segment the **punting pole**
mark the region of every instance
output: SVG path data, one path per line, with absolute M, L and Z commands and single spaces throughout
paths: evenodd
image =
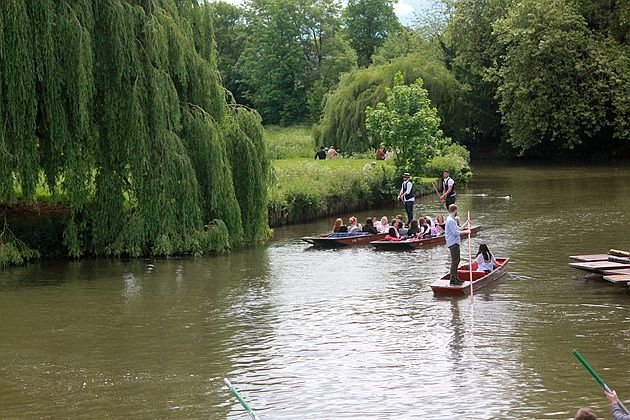
M 612 391 L 608 386 L 599 376 L 595 371 L 584 358 L 580 355 L 578 351 L 574 349 L 572 352 L 574 356 L 578 359 L 587 370 L 606 392 L 611 393 Z M 625 414 L 630 414 L 630 411 L 624 406 L 622 402 L 618 400 L 619 407 L 623 410 Z
M 234 387 L 232 385 L 228 379 L 224 377 L 224 382 L 225 384 L 233 395 L 240 403 L 244 408 L 253 420 L 259 420 L 259 419 L 255 413 Z
M 438 197 L 439 201 L 441 198 L 441 197 L 435 185 L 435 183 L 432 183 L 433 188 Z
M 470 288 L 471 300 L 473 296 L 473 284 L 472 265 L 472 261 L 471 240 L 471 234 L 470 229 L 471 225 L 470 220 L 470 212 L 469 210 L 467 214 L 468 234 L 468 242 L 469 264 L 469 274 Z

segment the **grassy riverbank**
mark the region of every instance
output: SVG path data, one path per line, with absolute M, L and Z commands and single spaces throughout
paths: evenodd
M 334 160 L 313 160 L 315 149 L 309 130 L 305 127 L 292 127 L 286 128 L 268 127 L 266 133 L 268 146 L 273 159 L 273 183 L 270 189 L 269 214 L 269 223 L 271 227 L 287 224 L 304 222 L 321 217 L 328 216 L 385 205 L 393 202 L 400 187 L 400 180 L 393 165 L 387 161 L 378 161 L 374 167 L 367 169 L 374 160 L 364 156 L 358 157 L 345 157 Z M 415 179 L 416 193 L 421 194 L 431 193 L 432 189 L 431 183 L 433 178 Z

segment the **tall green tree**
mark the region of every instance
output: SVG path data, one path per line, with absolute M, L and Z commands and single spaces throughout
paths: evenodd
M 247 44 L 247 33 L 245 12 L 243 8 L 222 1 L 218 1 L 211 4 L 213 8 L 213 16 L 214 38 L 216 46 L 217 67 L 222 79 L 223 85 L 233 96 L 237 103 L 250 105 L 243 95 L 242 74 L 238 61 Z
M 372 60 L 372 56 L 375 52 L 385 41 L 390 34 L 396 31 L 400 28 L 400 23 L 394 11 L 394 5 L 397 0 L 349 0 L 346 8 L 344 12 L 345 24 L 347 33 L 351 45 L 357 53 L 357 64 L 361 67 L 368 67 Z
M 510 10 L 509 14 L 494 25 L 500 45 L 505 49 L 506 54 L 497 73 L 498 95 L 503 121 L 509 131 L 509 141 L 522 153 L 532 150 L 545 152 L 571 149 L 584 142 L 591 144 L 594 140 L 614 135 L 626 139 L 625 130 L 615 131 L 614 126 L 627 125 L 627 106 L 619 101 L 619 94 L 625 95 L 629 86 L 626 65 L 621 72 L 608 64 L 611 60 L 607 46 L 593 37 L 584 18 L 566 1 L 524 0 Z
M 337 84 L 341 73 L 351 70 L 354 66 L 354 54 L 347 41 L 341 37 L 341 6 L 337 0 L 252 0 L 246 4 L 247 33 L 246 46 L 238 62 L 241 81 L 245 87 L 244 98 L 261 113 L 265 124 L 289 124 L 318 118 L 325 94 Z
M 395 158 L 396 165 L 400 172 L 408 172 L 416 174 L 423 174 L 426 170 L 426 164 L 443 150 L 452 142 L 444 136 L 440 128 L 440 120 L 437 110 L 431 103 L 427 90 L 423 88 L 422 78 L 409 85 L 405 85 L 403 74 L 399 71 L 394 78 L 393 87 L 386 89 L 386 101 L 378 104 L 373 108 L 368 106 L 366 110 L 366 127 L 369 133 L 377 137 L 387 149 L 396 151 Z
M 51 192 L 62 195 L 72 209 L 63 236 L 69 254 L 127 255 L 218 252 L 244 240 L 261 240 L 268 234 L 260 222 L 267 218 L 264 206 L 244 207 L 253 202 L 265 203 L 266 187 L 250 192 L 249 202 L 238 201 L 230 158 L 232 132 L 238 129 L 259 151 L 261 123 L 257 114 L 246 110 L 234 111 L 227 103 L 217 70 L 213 38 L 213 8 L 203 2 L 170 0 L 135 1 L 125 0 L 75 0 L 71 2 L 11 0 L 0 4 L 0 123 L 4 128 L 0 143 L 0 201 L 35 198 L 35 187 L 41 178 Z M 260 185 L 265 185 L 266 153 L 245 154 L 238 163 L 262 168 L 248 173 Z
M 462 135 L 462 127 L 457 126 L 461 91 L 461 87 L 440 61 L 434 57 L 411 54 L 396 59 L 387 64 L 356 70 L 345 75 L 336 90 L 327 98 L 322 119 L 314 129 L 315 144 L 326 144 L 333 145 L 344 152 L 350 153 L 366 151 L 379 145 L 378 140 L 368 136 L 365 126 L 365 111 L 368 106 L 374 107 L 380 102 L 384 102 L 386 98 L 386 89 L 393 86 L 394 76 L 400 71 L 403 75 L 406 83 L 411 83 L 421 77 L 429 96 L 440 112 L 443 130 L 456 138 Z

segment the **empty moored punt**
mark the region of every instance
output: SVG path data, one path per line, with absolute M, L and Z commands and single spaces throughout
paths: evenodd
M 392 250 L 396 251 L 403 250 L 408 250 L 438 245 L 445 244 L 445 235 L 442 235 L 434 237 L 421 239 L 416 238 L 397 241 L 377 240 L 369 243 L 378 250 Z M 476 225 L 471 228 L 471 235 L 475 234 L 480 230 L 480 226 Z M 461 238 L 467 237 L 467 234 L 461 234 Z
M 330 233 L 317 236 L 303 237 L 300 239 L 314 246 L 319 247 L 333 248 L 349 246 L 366 245 L 372 241 L 385 239 L 386 233 L 380 234 L 372 234 L 365 232 L 359 232 L 355 233 Z
M 613 261 L 592 261 L 588 262 L 583 262 L 569 263 L 570 267 L 582 270 L 599 274 L 603 274 L 607 271 L 628 268 L 630 267 L 630 265 L 626 263 L 621 263 Z
M 471 289 L 470 284 L 470 276 L 469 265 L 466 264 L 459 267 L 458 272 L 458 279 L 464 283 L 457 285 L 450 285 L 450 273 L 448 273 L 440 279 L 431 284 L 434 295 L 447 295 L 464 296 L 470 293 Z M 478 271 L 472 271 L 473 280 L 472 285 L 474 291 L 480 289 L 497 280 L 507 273 L 507 265 L 510 258 L 496 258 L 497 266 L 494 270 L 489 273 Z M 476 263 L 473 262 L 473 268 L 476 268 Z

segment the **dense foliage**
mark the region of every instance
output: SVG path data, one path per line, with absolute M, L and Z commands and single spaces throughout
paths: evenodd
M 366 127 L 369 133 L 376 137 L 387 150 L 395 150 L 395 163 L 400 172 L 408 172 L 416 174 L 422 174 L 428 161 L 437 155 L 450 143 L 450 139 L 444 137 L 439 127 L 440 121 L 437 111 L 431 102 L 420 78 L 410 85 L 405 85 L 402 73 L 398 72 L 395 76 L 392 89 L 386 88 L 386 101 L 378 104 L 373 108 L 369 106 L 366 110 Z
M 368 67 L 372 60 L 372 56 L 376 51 L 387 39 L 389 34 L 397 31 L 400 25 L 394 11 L 394 6 L 395 0 L 349 0 L 344 13 L 345 23 L 350 43 L 356 52 L 358 65 L 362 67 Z
M 361 152 L 379 147 L 379 139 L 368 137 L 365 125 L 365 111 L 368 106 L 375 106 L 386 99 L 386 89 L 392 87 L 395 74 L 401 72 L 406 83 L 412 83 L 421 77 L 432 103 L 437 107 L 443 124 L 441 128 L 449 136 L 458 139 L 460 135 L 460 127 L 449 123 L 457 123 L 458 104 L 461 90 L 459 85 L 443 65 L 433 56 L 425 56 L 412 54 L 391 61 L 387 64 L 371 66 L 370 68 L 355 71 L 344 76 L 337 89 L 327 100 L 321 122 L 315 128 L 315 142 L 321 145 L 332 145 L 346 153 Z
M 241 9 L 219 1 L 213 5 L 217 13 L 216 43 L 219 54 L 219 68 L 226 86 L 234 89 L 234 96 L 244 104 L 257 108 L 266 124 L 288 124 L 319 119 L 324 95 L 335 87 L 342 73 L 350 70 L 356 66 L 356 55 L 342 34 L 341 6 L 336 0 L 248 0 Z
M 216 67 L 213 45 L 212 7 L 189 0 L 75 0 L 71 2 L 10 0 L 0 3 L 0 124 L 3 128 L 0 149 L 0 201 L 33 200 L 38 182 L 67 202 L 71 209 L 63 239 L 71 256 L 86 253 L 120 255 L 198 253 L 222 251 L 243 240 L 258 240 L 266 238 L 265 209 L 269 165 L 262 139 L 260 119 L 255 112 L 228 106 Z
M 455 3 L 453 14 L 449 16 L 445 31 L 448 50 L 454 55 L 453 69 L 459 80 L 472 87 L 469 99 L 471 119 L 470 130 L 477 141 L 490 145 L 506 146 L 518 154 L 541 156 L 564 156 L 570 148 L 578 153 L 592 155 L 594 150 L 600 150 L 607 155 L 611 152 L 623 153 L 629 151 L 630 129 L 630 28 L 628 24 L 630 4 L 627 0 L 611 2 L 600 0 L 573 1 L 565 0 L 542 1 L 536 0 L 462 0 Z

